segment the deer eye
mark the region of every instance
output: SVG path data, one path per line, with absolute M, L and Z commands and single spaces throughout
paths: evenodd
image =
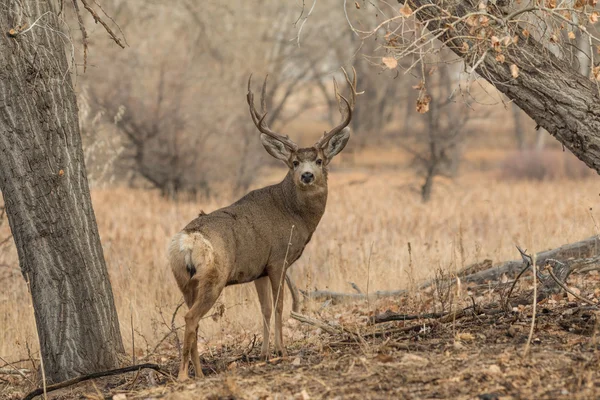
M 299 165 L 299 161 L 295 160 L 294 162 L 293 160 L 293 164 L 294 168 L 298 167 Z
M 316 164 L 320 166 L 321 164 L 322 166 L 322 161 L 323 163 L 322 159 L 317 159 L 316 162 Z

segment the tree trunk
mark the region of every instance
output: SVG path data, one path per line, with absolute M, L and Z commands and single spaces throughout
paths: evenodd
M 519 40 L 517 46 L 510 46 L 505 53 L 505 62 L 497 61 L 494 53 L 488 51 L 476 70 L 478 74 L 492 84 L 509 98 L 534 120 L 587 165 L 600 173 L 600 97 L 596 83 L 575 71 L 567 61 L 558 58 L 531 35 L 524 36 L 521 28 L 511 23 Z M 478 11 L 478 2 L 471 2 L 464 0 L 445 2 L 438 0 L 407 0 L 410 8 L 417 11 L 415 16 L 422 21 L 427 21 L 428 30 L 440 33 L 439 40 L 448 45 L 449 49 L 468 63 L 477 61 L 479 57 L 467 56 L 460 49 L 470 44 L 464 39 L 469 28 L 464 24 L 458 24 L 452 29 L 447 29 L 448 24 L 456 19 Z M 513 78 L 510 67 L 513 63 L 519 67 L 518 78 Z M 502 37 L 504 31 L 499 30 L 498 34 Z
M 78 375 L 116 367 L 123 347 L 113 296 L 90 198 L 78 122 L 78 111 L 59 25 L 51 0 L 6 0 L 0 15 L 0 55 L 0 184 L 23 275 L 30 284 L 42 355 L 47 379 L 55 383 Z M 29 31 L 10 36 L 5 33 L 26 23 Z M 40 17 L 38 25 L 30 26 Z
M 421 188 L 422 202 L 426 203 L 430 201 L 433 184 L 434 175 L 433 168 L 429 168 L 427 171 L 426 178 L 425 176 L 425 181 Z

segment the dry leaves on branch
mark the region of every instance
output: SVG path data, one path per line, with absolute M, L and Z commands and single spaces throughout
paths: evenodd
M 517 65 L 513 64 L 510 67 L 511 74 L 513 78 L 517 78 L 519 75 L 519 69 Z
M 418 112 L 422 114 L 427 113 L 429 110 L 429 105 L 431 100 L 431 96 L 427 95 L 421 95 L 417 100 L 417 104 L 416 108 L 417 112 Z
M 589 22 L 593 24 L 597 22 L 600 15 L 596 10 L 589 15 Z
M 382 61 L 387 68 L 390 69 L 394 69 L 397 67 L 398 63 L 398 61 L 393 57 L 384 57 L 383 56 Z
M 597 81 L 599 81 L 600 79 L 600 65 L 598 66 L 597 66 L 592 69 L 593 79 Z
M 406 17 L 410 16 L 412 14 L 412 10 L 411 9 L 406 2 L 403 7 L 401 7 L 399 11 L 401 15 L 405 16 Z

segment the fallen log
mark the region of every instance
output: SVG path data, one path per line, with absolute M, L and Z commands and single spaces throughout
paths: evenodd
M 545 265 L 547 260 L 558 260 L 569 265 L 569 273 L 597 269 L 600 262 L 600 239 L 597 235 L 584 240 L 541 252 L 536 255 L 538 265 Z M 499 281 L 503 274 L 515 276 L 526 266 L 522 259 L 503 262 L 494 266 L 492 260 L 487 259 L 481 262 L 470 264 L 456 274 L 465 283 L 481 283 L 489 281 Z M 331 300 L 333 304 L 365 300 L 372 300 L 389 297 L 395 297 L 407 295 L 408 291 L 404 289 L 372 292 L 367 295 L 363 293 L 347 293 L 324 290 L 317 290 L 310 292 L 299 290 L 304 298 L 317 301 L 324 301 Z M 419 290 L 426 289 L 440 282 L 433 279 L 420 284 Z M 455 285 L 455 279 L 446 282 L 450 285 Z
M 560 247 L 537 253 L 536 257 L 538 266 L 545 265 L 547 259 L 552 259 L 574 263 L 573 261 L 578 261 L 597 256 L 600 249 L 600 241 L 598 236 L 594 236 L 581 241 L 564 245 Z M 515 275 L 521 271 L 525 265 L 522 259 L 502 263 L 494 267 L 462 277 L 463 282 L 469 282 L 480 283 L 484 281 L 495 281 L 500 279 L 503 274 L 510 275 Z

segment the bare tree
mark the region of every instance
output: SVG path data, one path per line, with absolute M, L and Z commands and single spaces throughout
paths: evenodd
M 116 367 L 123 349 L 118 320 L 90 196 L 83 157 L 79 127 L 76 101 L 65 51 L 65 36 L 62 32 L 55 5 L 51 0 L 7 1 L 0 4 L 0 24 L 3 34 L 0 40 L 0 68 L 4 71 L 0 79 L 0 185 L 10 226 L 18 253 L 21 272 L 30 287 L 46 377 L 52 381 L 61 381 L 78 375 Z
M 431 197 L 435 176 L 454 177 L 458 169 L 466 139 L 470 135 L 467 126 L 471 116 L 471 111 L 453 98 L 452 85 L 448 66 L 442 66 L 438 74 L 432 76 L 427 86 L 431 92 L 426 92 L 424 81 L 417 87 L 419 94 L 419 101 L 417 109 L 427 119 L 422 132 L 413 128 L 415 142 L 414 145 L 402 144 L 403 148 L 413 155 L 413 165 L 423 177 L 424 181 L 421 187 L 421 197 L 423 202 L 428 202 Z
M 528 114 L 540 127 L 545 129 L 591 168 L 600 172 L 600 122 L 596 99 L 599 95 L 598 83 L 600 69 L 593 61 L 595 46 L 600 42 L 594 25 L 600 18 L 594 2 L 573 1 L 560 3 L 551 0 L 541 3 L 534 1 L 512 2 L 470 2 L 463 0 L 448 1 L 428 0 L 407 0 L 402 7 L 394 9 L 385 2 L 376 2 L 386 19 L 373 28 L 353 28 L 365 41 L 376 37 L 387 45 L 380 47 L 384 56 L 400 59 L 407 57 L 420 60 L 425 54 L 439 55 L 439 42 L 446 46 L 467 65 L 468 73 L 476 72 Z M 577 38 L 577 33 L 586 38 L 581 40 L 590 51 L 579 57 L 591 59 L 589 74 L 583 75 L 573 65 L 572 61 L 581 51 L 571 43 Z M 359 12 L 349 8 L 347 12 Z

